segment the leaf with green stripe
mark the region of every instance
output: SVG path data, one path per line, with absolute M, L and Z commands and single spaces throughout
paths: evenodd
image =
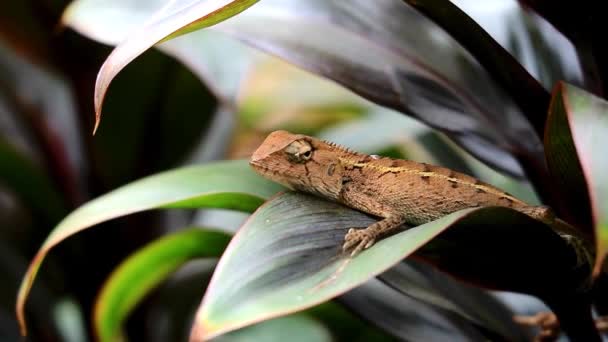
M 125 260 L 112 274 L 103 287 L 96 301 L 94 315 L 94 322 L 96 334 L 100 341 L 118 341 L 122 335 L 122 325 L 132 311 L 143 298 L 153 289 L 166 279 L 183 264 L 195 258 L 218 257 L 222 254 L 230 239 L 229 235 L 224 233 L 194 228 L 170 235 L 149 244 Z
M 165 172 L 144 178 L 113 191 L 90 202 L 75 210 L 56 226 L 33 259 L 23 280 L 18 296 L 16 311 L 23 332 L 25 335 L 25 325 L 24 308 L 25 302 L 39 268 L 46 256 L 52 248 L 65 239 L 83 230 L 105 221 L 142 211 L 161 208 L 198 208 L 202 207 L 232 209 L 244 211 L 252 211 L 260 205 L 268 198 L 283 188 L 255 174 L 245 161 L 229 161 L 184 168 Z
M 377 219 L 338 204 L 300 193 L 287 192 L 270 200 L 256 211 L 234 237 L 218 265 L 197 314 L 191 336 L 194 341 L 208 340 L 224 333 L 265 320 L 306 309 L 340 295 L 385 271 L 422 247 L 421 257 L 460 277 L 489 287 L 535 294 L 554 304 L 561 304 L 561 296 L 569 298 L 585 274 L 575 273 L 576 259 L 569 246 L 546 225 L 511 209 L 498 207 L 469 209 L 453 213 L 435 221 L 409 229 L 380 241 L 351 260 L 344 258 L 341 248 L 345 234 L 349 228 L 367 227 Z M 586 318 L 580 311 L 573 311 L 569 314 Z M 515 246 L 517 253 L 511 252 Z

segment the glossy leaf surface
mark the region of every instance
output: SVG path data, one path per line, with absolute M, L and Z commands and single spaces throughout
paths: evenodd
M 213 117 L 216 101 L 197 77 L 174 60 L 156 51 L 149 51 L 130 64 L 117 76 L 109 90 L 104 109 L 106 116 L 101 129 L 91 141 L 94 171 L 103 181 L 98 186 L 103 190 L 114 189 L 129 182 L 162 170 L 173 168 L 185 159 L 204 135 L 208 134 Z
M 285 59 L 308 70 L 334 80 L 376 103 L 407 113 L 446 133 L 479 158 L 508 172 L 521 175 L 521 171 L 510 153 L 516 151 L 538 157 L 543 149 L 531 126 L 507 95 L 502 92 L 479 65 L 451 38 L 433 23 L 402 2 L 397 0 L 365 1 L 352 1 L 347 4 L 337 0 L 316 0 L 304 2 L 267 0 L 214 28 L 228 33 L 256 47 Z M 277 30 L 276 27 L 289 27 L 289 30 Z
M 555 89 L 545 139 L 548 163 L 555 181 L 563 196 L 575 211 L 579 220 L 579 227 L 591 235 L 595 235 L 597 247 L 597 258 L 596 267 L 600 266 L 608 250 L 608 178 L 605 172 L 608 168 L 608 154 L 605 149 L 608 144 L 608 102 L 581 89 L 561 82 Z
M 513 341 L 519 341 L 529 340 L 529 336 L 525 334 L 522 328 L 514 323 L 512 319 L 513 313 L 496 299 L 483 290 L 469 285 L 464 284 L 429 266 L 414 260 L 409 259 L 402 262 L 379 276 L 379 279 L 399 293 L 430 305 L 436 308 L 441 312 L 448 312 L 468 322 L 506 340 Z M 391 301 L 387 301 L 385 305 L 390 306 Z M 457 317 L 451 320 L 458 321 Z M 443 315 L 448 317 L 452 315 Z
M 399 0 L 383 0 L 372 4 L 362 1 L 355 1 L 346 5 L 337 0 L 325 1 L 318 0 L 303 2 L 288 0 L 268 0 L 257 4 L 247 11 L 212 28 L 230 34 L 258 48 L 279 56 L 294 64 L 331 79 L 378 103 L 412 115 L 442 131 L 479 158 L 504 171 L 521 176 L 523 172 L 511 154 L 514 150 L 537 158 L 543 149 L 531 126 L 514 104 L 462 47 L 433 23 Z M 116 39 L 117 33 L 111 29 L 100 29 L 100 24 L 109 14 L 94 10 L 96 4 L 89 0 L 79 0 L 66 14 L 66 21 L 87 35 L 100 40 Z M 150 12 L 148 4 L 139 3 L 131 6 L 117 5 L 113 7 L 120 15 L 118 20 L 132 16 L 137 19 L 141 14 Z M 200 48 L 192 46 L 198 41 L 193 37 L 178 48 L 177 54 L 187 55 Z M 91 28 L 84 25 L 84 18 L 93 18 Z M 277 30 L 276 27 L 290 27 L 290 30 Z M 377 22 L 388 23 L 378 27 Z
M 575 261 L 572 252 L 559 236 L 542 224 L 524 215 L 505 208 L 488 208 L 460 211 L 433 222 L 410 229 L 381 241 L 349 262 L 345 262 L 341 250 L 344 234 L 350 227 L 366 227 L 376 220 L 340 205 L 298 193 L 286 193 L 268 202 L 255 213 L 237 234 L 221 259 L 198 313 L 192 333 L 193 340 L 204 340 L 250 324 L 310 307 L 342 294 L 388 269 L 439 235 L 439 245 L 435 244 L 423 254 L 425 258 L 463 277 L 488 286 L 532 293 L 542 292 L 550 282 L 573 276 L 568 272 Z M 525 232 L 531 241 L 521 249 L 522 256 L 513 257 L 496 247 Z M 513 275 L 522 268 L 527 272 L 536 272 L 536 276 L 519 281 Z M 545 263 L 544 258 L 556 259 L 555 266 L 539 272 L 537 263 Z M 536 247 L 543 240 L 543 251 Z M 575 285 L 563 283 L 565 289 Z
M 195 258 L 218 257 L 222 254 L 230 239 L 229 234 L 199 229 L 191 229 L 170 235 L 149 244 L 132 255 L 121 264 L 111 275 L 104 285 L 96 301 L 94 318 L 96 333 L 100 341 L 116 341 L 122 336 L 121 329 L 123 323 L 134 308 L 150 291 L 161 283 L 183 264 Z
M 290 341 L 293 342 L 306 342 L 311 341 L 326 342 L 330 342 L 334 340 L 327 328 L 315 320 L 305 315 L 293 315 L 271 320 L 218 337 L 213 341 L 222 342 L 246 342 L 253 341 L 276 342 Z
M 44 258 L 53 247 L 73 234 L 102 222 L 133 213 L 159 208 L 199 208 L 204 207 L 232 209 L 246 211 L 252 211 L 266 199 L 281 189 L 281 187 L 256 175 L 243 160 L 231 162 L 221 162 L 169 171 L 142 179 L 113 191 L 82 206 L 66 217 L 51 233 L 34 258 L 22 283 L 17 301 L 17 312 L 23 329 L 25 324 L 23 313 L 24 304 L 37 272 Z
M 485 341 L 488 340 L 469 322 L 453 313 L 430 305 L 403 294 L 385 285 L 377 279 L 371 279 L 363 285 L 352 290 L 340 297 L 340 301 L 366 319 L 402 340 L 411 341 Z
M 545 110 L 548 106 L 549 98 L 548 92 L 527 72 L 523 66 L 471 18 L 459 9 L 457 5 L 448 0 L 428 1 L 421 1 L 403 0 L 431 19 L 443 28 L 462 44 L 489 73 L 493 78 L 506 92 L 512 96 L 529 121 L 535 128 L 540 137 L 543 133 L 546 116 Z
M 110 83 L 121 70 L 135 58 L 154 45 L 164 40 L 168 40 L 195 30 L 214 25 L 243 11 L 259 0 L 200 0 L 198 1 L 172 1 L 157 12 L 142 26 L 133 31 L 110 55 L 100 69 L 95 88 L 96 127 L 99 123 L 102 104 Z
M 229 37 L 207 30 L 200 30 L 156 45 L 160 50 L 178 59 L 202 80 L 203 80 L 219 99 L 229 101 L 233 100 L 240 84 L 240 80 L 246 72 L 251 57 L 249 50 L 240 43 Z M 63 24 L 70 27 L 89 38 L 110 45 L 118 45 L 128 37 L 129 33 L 144 25 L 167 2 L 162 0 L 137 0 L 128 2 L 117 0 L 99 2 L 94 0 L 75 0 L 67 7 L 62 18 Z

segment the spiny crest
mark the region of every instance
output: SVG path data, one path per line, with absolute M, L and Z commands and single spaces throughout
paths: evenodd
M 337 143 L 325 140 L 323 140 L 323 142 L 334 148 L 339 151 L 352 154 L 357 154 L 359 153 L 347 147 L 337 144 Z

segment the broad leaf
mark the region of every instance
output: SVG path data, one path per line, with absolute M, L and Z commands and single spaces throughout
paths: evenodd
M 545 0 L 518 0 L 522 5 L 533 10 L 543 17 L 557 29 L 570 38 L 576 40 L 576 38 L 581 36 L 589 28 L 581 22 L 583 17 L 589 18 L 591 14 L 589 6 L 583 6 L 569 9 L 566 7 L 562 6 L 558 3 Z M 592 2 L 585 1 L 586 5 Z
M 334 341 L 328 329 L 315 320 L 302 314 L 279 318 L 272 320 L 239 330 L 214 339 L 214 342 L 248 342 L 253 341 L 276 342 L 282 342 L 286 341 L 295 342 L 307 342 L 311 341 L 320 342 L 329 342 Z
M 514 323 L 512 319 L 513 313 L 495 298 L 483 290 L 461 283 L 429 266 L 413 260 L 405 260 L 379 276 L 379 279 L 400 293 L 433 306 L 442 311 L 448 311 L 496 336 L 508 341 L 529 340 L 522 328 Z M 390 301 L 384 305 L 390 306 Z
M 542 145 L 531 126 L 511 100 L 461 46 L 433 23 L 399 0 L 362 1 L 314 0 L 304 2 L 292 0 L 267 0 L 214 28 L 228 33 L 256 47 L 285 59 L 308 70 L 334 80 L 373 101 L 411 115 L 444 132 L 482 160 L 513 174 L 523 174 L 511 154 L 512 151 L 538 159 L 542 157 Z M 289 30 L 278 30 L 277 27 L 289 27 Z
M 366 341 L 389 342 L 395 342 L 394 338 L 386 332 L 378 328 L 373 326 L 354 312 L 345 306 L 342 301 L 339 299 L 334 301 L 330 301 L 316 306 L 304 312 L 309 314 L 318 320 L 324 323 L 330 330 L 335 341 Z
M 398 0 L 383 0 L 372 5 L 359 1 L 345 5 L 336 0 L 299 2 L 291 0 L 268 0 L 258 4 L 249 10 L 213 28 L 229 33 L 252 45 L 314 72 L 335 80 L 358 93 L 381 104 L 406 112 L 445 132 L 479 158 L 507 172 L 521 176 L 522 171 L 510 153 L 516 151 L 538 158 L 542 149 L 530 125 L 513 103 L 462 47 L 429 20 Z M 116 20 L 120 28 L 127 27 L 125 17 L 139 22 L 160 4 L 135 2 L 128 6 L 121 3 L 109 7 L 114 12 L 100 10 L 92 0 L 78 0 L 66 13 L 63 20 L 85 34 L 101 41 L 115 42 L 123 30 L 106 27 L 107 20 Z M 197 70 L 201 67 L 195 61 L 206 57 L 193 58 L 206 42 L 189 37 L 178 47 L 167 46 L 167 50 Z M 118 13 L 117 19 L 109 18 L 113 12 Z M 288 31 L 273 28 L 290 26 Z M 379 27 L 378 22 L 388 23 Z M 231 56 L 225 56 L 226 60 L 232 60 Z
M 352 290 L 340 297 L 340 301 L 352 310 L 389 333 L 405 341 L 487 341 L 488 339 L 468 321 L 448 311 L 434 307 L 426 303 L 405 295 L 383 284 L 378 279 L 371 279 L 363 285 Z
M 148 293 L 171 275 L 174 271 L 185 263 L 195 258 L 218 257 L 222 254 L 230 239 L 228 234 L 198 229 L 192 229 L 170 235 L 149 244 L 125 260 L 112 274 L 103 287 L 96 301 L 94 319 L 97 337 L 102 341 L 115 341 L 121 339 L 122 334 L 121 329 L 123 323 L 131 312 Z
M 402 0 L 427 16 L 443 28 L 472 54 L 475 58 L 489 73 L 498 84 L 510 95 L 524 113 L 529 121 L 534 127 L 539 136 L 543 136 L 546 111 L 550 99 L 548 92 L 527 72 L 523 66 L 471 18 L 459 9 L 455 4 L 448 0 L 426 1 Z
M 481 5 L 477 2 L 473 2 L 466 0 L 453 0 L 455 4 L 470 16 L 502 46 L 540 82 L 546 90 L 550 91 L 559 80 L 566 80 L 577 84 L 581 82 L 582 76 L 578 59 L 572 45 L 564 35 L 546 24 L 545 20 L 523 7 L 515 1 L 486 2 Z M 544 97 L 546 107 L 549 101 L 549 95 L 546 91 Z M 474 42 L 476 37 L 472 35 L 464 38 Z M 484 53 L 490 55 L 496 52 L 486 51 Z M 450 16 L 445 16 L 445 20 L 451 20 Z
M 576 241 L 571 245 L 545 225 L 524 215 L 513 212 L 509 215 L 498 215 L 489 211 L 478 211 L 475 222 L 471 222 L 463 229 L 449 229 L 416 252 L 417 256 L 437 267 L 441 270 L 469 283 L 486 288 L 531 294 L 544 301 L 558 316 L 563 331 L 573 340 L 595 341 L 598 336 L 591 313 L 590 291 L 591 287 L 591 265 L 586 252 L 580 253 L 586 247 Z M 502 208 L 503 214 L 507 214 L 506 210 Z
M 281 189 L 281 187 L 256 175 L 244 161 L 232 161 L 185 168 L 166 172 L 139 180 L 109 193 L 82 206 L 66 217 L 51 233 L 34 258 L 24 278 L 18 295 L 17 312 L 23 333 L 25 333 L 24 304 L 38 270 L 45 257 L 52 248 L 65 239 L 74 234 L 102 222 L 133 213 L 159 208 L 199 208 L 204 207 L 233 209 L 251 212 L 267 198 Z
M 101 180 L 97 186 L 103 189 L 112 189 L 155 172 L 173 167 L 184 159 L 199 141 L 201 136 L 209 131 L 209 124 L 214 115 L 215 99 L 201 82 L 185 68 L 174 60 L 165 56 L 157 51 L 149 51 L 133 62 L 118 75 L 108 93 L 109 95 L 104 105 L 104 111 L 107 115 L 103 123 L 104 128 L 91 140 L 94 172 Z
M 489 208 L 463 210 L 433 222 L 413 228 L 381 241 L 349 262 L 344 261 L 341 246 L 345 232 L 352 227 L 365 227 L 376 221 L 361 213 L 334 203 L 301 194 L 288 193 L 273 199 L 258 210 L 241 229 L 231 243 L 219 263 L 197 315 L 192 335 L 194 340 L 205 340 L 229 331 L 267 319 L 310 307 L 342 294 L 386 270 L 440 234 L 450 236 L 437 240 L 441 244 L 426 250 L 423 257 L 465 278 L 488 286 L 538 294 L 559 281 L 561 294 L 580 286 L 582 276 L 572 270 L 576 261 L 573 252 L 560 237 L 543 224 L 508 208 Z M 526 236 L 526 243 L 518 242 L 518 250 L 523 253 L 513 256 L 504 251 L 513 247 L 503 242 L 520 241 L 522 236 Z M 536 273 L 528 278 L 520 278 L 517 272 Z M 548 258 L 555 261 L 551 267 L 544 266 Z M 450 261 L 452 257 L 465 265 Z
M 562 83 L 557 86 L 553 96 L 545 142 L 549 167 L 562 195 L 575 210 L 574 213 L 578 219 L 579 228 L 590 234 L 595 234 L 597 250 L 596 271 L 600 267 L 608 251 L 608 178 L 605 173 L 608 168 L 608 155 L 605 149 L 608 144 L 608 102 L 581 89 L 567 84 Z
M 584 77 L 585 88 L 596 94 L 605 94 L 608 88 L 606 84 L 608 77 L 608 66 L 606 62 L 608 55 L 608 49 L 605 44 L 604 27 L 605 3 L 596 1 L 585 1 L 577 6 L 567 6 L 563 3 L 549 0 L 518 0 L 522 5 L 532 10 L 545 19 L 558 30 L 568 37 L 575 47 Z
M 229 37 L 207 30 L 200 30 L 156 45 L 160 50 L 178 59 L 202 80 L 203 80 L 219 99 L 229 102 L 233 101 L 251 58 L 251 52 L 240 43 Z M 163 8 L 167 1 L 163 0 L 135 0 L 126 2 L 119 0 L 109 0 L 101 2 L 94 0 L 77 0 L 70 3 L 63 15 L 62 20 L 63 24 L 70 27 L 89 38 L 110 45 L 118 45 L 128 37 L 129 33 L 144 25 L 154 13 Z
M 158 12 L 141 27 L 129 34 L 128 38 L 121 43 L 110 55 L 100 69 L 95 88 L 96 128 L 99 123 L 102 104 L 110 83 L 123 68 L 134 59 L 152 46 L 164 40 L 168 40 L 195 30 L 214 25 L 243 11 L 259 0 L 214 0 L 180 1 L 176 0 L 170 2 Z

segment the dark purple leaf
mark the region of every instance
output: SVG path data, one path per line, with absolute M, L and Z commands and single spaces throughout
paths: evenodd
M 592 92 L 605 98 L 608 94 L 608 48 L 605 43 L 605 20 L 606 6 L 603 1 L 585 0 L 574 5 L 564 0 L 519 0 L 524 6 L 531 9 L 543 17 L 558 30 L 568 37 L 575 46 L 578 53 L 585 78 L 585 87 Z
M 340 301 L 352 310 L 392 335 L 406 341 L 487 341 L 486 337 L 469 322 L 461 317 L 451 312 L 434 307 L 426 303 L 407 296 L 383 284 L 375 278 L 352 290 L 340 297 Z
M 349 227 L 367 227 L 374 219 L 343 206 L 298 193 L 287 193 L 276 197 L 258 209 L 235 236 L 219 263 L 196 317 L 191 337 L 195 340 L 206 339 L 257 322 L 307 308 L 342 294 L 388 269 L 419 248 L 419 257 L 462 279 L 487 287 L 533 294 L 541 298 L 556 311 L 568 333 L 593 336 L 596 332 L 587 325 L 592 322 L 587 294 L 591 271 L 590 264 L 578 265 L 578 256 L 574 249 L 547 226 L 525 215 L 507 208 L 482 208 L 475 210 L 464 210 L 384 239 L 345 264 L 340 246 Z
M 284 1 L 268 0 L 258 4 L 240 15 L 218 25 L 217 29 L 227 32 L 252 45 L 283 58 L 306 69 L 334 80 L 376 103 L 399 110 L 415 117 L 442 131 L 484 161 L 504 171 L 521 176 L 522 172 L 516 159 L 530 160 L 542 158 L 542 146 L 532 126 L 508 95 L 497 85 L 486 71 L 453 39 L 433 23 L 399 0 L 383 0 L 371 2 L 359 0 L 346 3 L 336 0 Z
M 413 260 L 406 260 L 379 276 L 382 281 L 404 295 L 408 296 L 446 311 L 453 313 L 492 334 L 508 341 L 526 340 L 530 339 L 521 327 L 515 324 L 512 319 L 513 313 L 500 302 L 489 294 L 480 289 L 463 284 L 427 265 Z
M 549 117 L 545 142 L 548 162 L 554 182 L 564 198 L 570 206 L 571 214 L 579 228 L 591 236 L 595 236 L 597 247 L 597 257 L 596 268 L 600 267 L 608 250 L 608 179 L 606 175 L 608 164 L 606 149 L 608 142 L 608 102 L 581 89 L 561 82 L 555 89 Z
M 539 136 L 543 136 L 545 118 L 549 100 L 549 94 L 525 69 L 525 68 L 473 20 L 450 1 L 446 0 L 422 1 L 402 0 L 425 15 L 445 30 L 474 56 L 479 63 L 486 69 L 491 77 L 510 95 L 533 126 Z

